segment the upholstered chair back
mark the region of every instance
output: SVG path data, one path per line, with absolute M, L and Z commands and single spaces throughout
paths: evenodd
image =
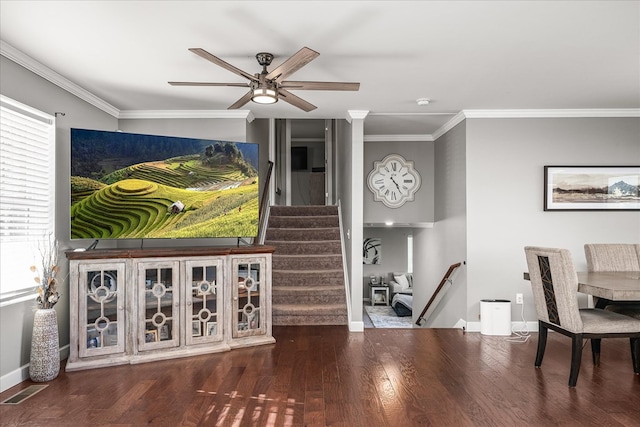
M 535 247 L 527 246 L 525 251 L 532 290 L 537 313 L 538 319 L 558 326 L 566 330 L 576 333 L 582 332 L 583 325 L 579 310 L 577 294 L 578 286 L 578 280 L 570 251 L 563 249 Z
M 588 270 L 594 272 L 612 272 L 635 271 L 640 271 L 640 245 L 634 244 L 585 244 L 584 247 Z

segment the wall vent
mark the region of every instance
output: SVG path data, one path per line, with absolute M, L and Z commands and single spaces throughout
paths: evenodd
M 32 396 L 49 386 L 47 385 L 31 385 L 3 401 L 0 404 L 15 405 L 19 404 L 27 399 Z

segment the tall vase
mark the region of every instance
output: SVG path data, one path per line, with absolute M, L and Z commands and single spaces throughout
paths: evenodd
M 49 381 L 57 377 L 60 367 L 59 344 L 57 317 L 55 309 L 38 309 L 35 313 L 33 326 L 29 372 L 31 380 L 35 382 L 44 382 Z

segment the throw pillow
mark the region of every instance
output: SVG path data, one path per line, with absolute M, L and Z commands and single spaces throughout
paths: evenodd
M 406 289 L 410 287 L 409 284 L 408 280 L 404 274 L 400 275 L 394 275 L 394 280 L 400 285 L 402 289 Z

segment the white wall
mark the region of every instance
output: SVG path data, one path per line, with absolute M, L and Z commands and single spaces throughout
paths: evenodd
M 246 141 L 260 144 L 259 145 L 259 192 L 261 198 L 262 196 L 266 182 L 269 165 L 269 143 L 271 131 L 269 119 L 257 119 L 246 125 Z M 273 171 L 272 173 L 271 180 L 273 180 Z
M 526 263 L 523 249 L 525 245 L 560 247 L 571 250 L 578 270 L 586 269 L 583 244 L 594 242 L 626 242 L 640 243 L 640 212 L 547 212 L 543 211 L 543 166 L 548 165 L 640 165 L 640 118 L 555 118 L 548 119 L 468 119 L 466 137 L 467 241 L 468 252 L 467 319 L 476 319 L 479 312 L 479 300 L 485 298 L 503 298 L 515 301 L 515 293 L 524 293 L 526 320 L 535 320 L 535 312 L 529 283 L 523 280 Z M 512 304 L 512 320 L 520 320 L 520 308 Z M 586 304 L 585 298 L 580 302 Z
M 360 331 L 364 329 L 362 318 L 363 305 L 362 300 L 363 296 L 361 284 L 362 272 L 362 240 L 363 236 L 362 215 L 362 190 L 363 186 L 362 171 L 363 141 L 363 119 L 353 119 L 350 124 L 343 120 L 336 120 L 336 152 L 337 166 L 336 170 L 337 186 L 337 197 L 340 203 L 348 282 L 348 297 L 351 320 L 349 326 L 352 331 Z

